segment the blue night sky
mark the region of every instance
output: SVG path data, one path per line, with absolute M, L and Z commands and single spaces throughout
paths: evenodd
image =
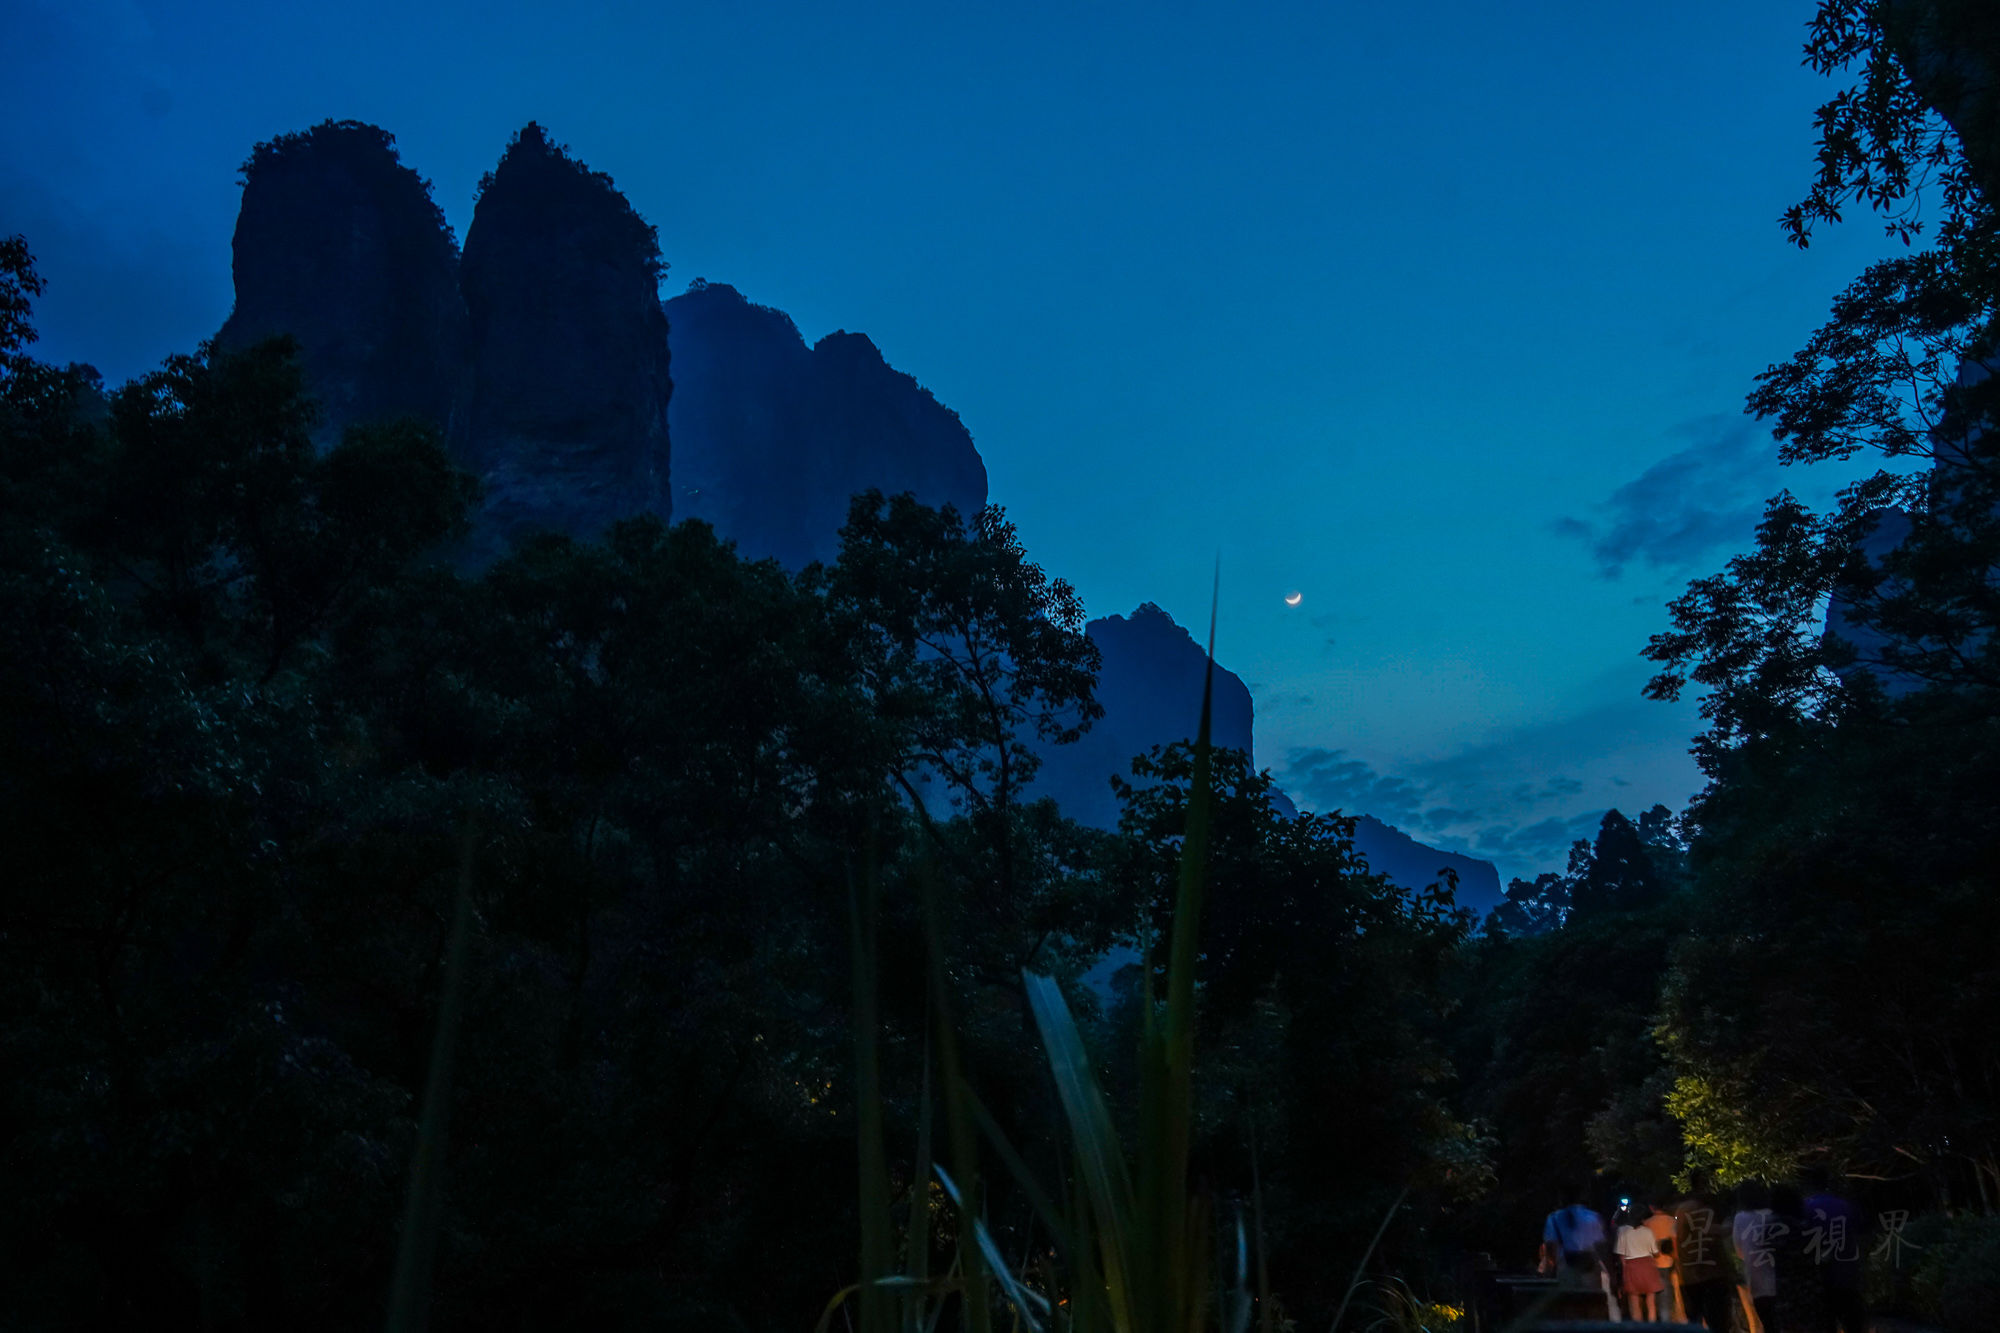
M 858 329 L 964 418 L 1030 551 L 1104 616 L 1153 600 L 1198 630 L 1221 553 L 1220 659 L 1252 684 L 1260 760 L 1308 807 L 1369 811 L 1432 843 L 1495 859 L 1504 877 L 1553 867 L 1606 806 L 1682 805 L 1700 780 L 1685 752 L 1696 712 L 1642 701 L 1643 646 L 1672 594 L 1746 544 L 1762 499 L 1786 484 L 1817 499 L 1839 478 L 1785 475 L 1740 405 L 1755 373 L 1800 345 L 1840 285 L 1889 245 L 1865 218 L 1797 253 L 1774 222 L 1809 178 L 1813 110 L 1831 86 L 1798 66 L 1809 1 L 1633 6 L 1592 3 L 1211 6 L 843 4 L 308 4 L 15 0 L 0 8 L 0 45 L 18 54 L 0 91 L 0 231 L 25 231 L 47 279 L 41 355 L 88 361 L 120 380 L 213 333 L 227 314 L 237 168 L 254 142 L 334 116 L 383 124 L 463 236 L 477 180 L 529 118 L 615 180 L 660 232 L 671 294 L 699 275 L 791 312 L 806 337 Z

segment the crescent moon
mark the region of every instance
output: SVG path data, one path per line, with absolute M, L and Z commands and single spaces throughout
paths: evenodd
M 1283 599 L 1286 605 L 1295 607 L 1301 604 L 1302 600 L 1302 593 L 1294 591 L 1285 596 Z

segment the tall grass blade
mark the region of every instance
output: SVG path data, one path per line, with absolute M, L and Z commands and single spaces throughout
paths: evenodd
M 1394 1217 L 1401 1208 L 1411 1188 L 1406 1185 L 1385 1214 L 1369 1243 L 1360 1257 L 1330 1328 L 1330 1333 L 1339 1333 L 1346 1311 L 1355 1293 L 1361 1285 L 1366 1266 Z
M 889 1333 L 894 1328 L 890 1298 L 879 1283 L 889 1274 L 893 1244 L 880 1071 L 877 954 L 880 894 L 880 880 L 872 853 L 862 875 L 850 878 L 850 906 L 859 1186 L 860 1275 L 858 1296 L 860 1333 Z
M 941 1299 L 932 1303 L 923 1324 L 922 1333 L 934 1333 L 945 1307 L 945 1302 Z M 958 1259 L 955 1255 L 945 1277 L 939 1285 L 941 1290 L 959 1290 L 961 1286 L 959 1282 L 960 1266 Z
M 1039 1294 L 1027 1289 L 1014 1277 L 983 1219 L 974 1219 L 974 1234 L 982 1256 L 1006 1298 L 1015 1310 L 1017 1320 L 1028 1327 L 1031 1333 L 1040 1333 L 1040 1325 L 1036 1317 L 1037 1311 L 1046 1316 L 1050 1303 Z M 933 1168 L 948 1196 L 963 1209 L 964 1203 L 956 1184 L 941 1164 Z
M 1143 1054 L 1139 1201 L 1147 1231 L 1145 1288 L 1156 1307 L 1147 1312 L 1146 1327 L 1176 1333 L 1199 1329 L 1207 1301 L 1197 1252 L 1213 1247 L 1204 1222 L 1190 1214 L 1187 1167 L 1192 1134 L 1192 1076 L 1196 970 L 1202 916 L 1205 908 L 1213 786 L 1212 743 L 1213 659 L 1219 592 L 1219 570 L 1213 590 L 1207 657 L 1170 940 L 1165 1011 Z
M 1188 1230 L 1174 1256 L 1183 1266 L 1166 1270 L 1165 1309 L 1175 1322 L 1171 1327 L 1186 1333 L 1200 1333 L 1206 1327 L 1210 1302 L 1210 1279 L 1206 1276 L 1217 1272 L 1216 1239 L 1210 1197 L 1204 1194 L 1189 1198 L 1185 1213 Z
M 1144 969 L 1138 1152 L 1126 1158 L 1097 1075 L 1061 990 L 1050 977 L 1023 969 L 1023 991 L 1042 1040 L 1069 1132 L 1068 1213 L 1041 1186 L 965 1078 L 957 1042 L 934 884 L 926 867 L 916 875 L 927 935 L 931 1002 L 952 1168 L 934 1162 L 930 1138 L 930 1058 L 927 1046 L 917 1160 L 925 1176 L 935 1174 L 957 1212 L 959 1244 L 951 1281 L 926 1283 L 923 1250 L 928 1238 L 928 1188 L 912 1198 L 904 1274 L 886 1279 L 887 1178 L 881 1128 L 873 938 L 876 904 L 866 891 L 856 891 L 855 933 L 858 1096 L 875 1104 L 862 1123 L 863 1282 L 828 1305 L 823 1327 L 851 1293 L 860 1295 L 863 1333 L 878 1333 L 870 1302 L 889 1286 L 904 1294 L 901 1333 L 932 1333 L 942 1302 L 924 1315 L 912 1295 L 958 1291 L 968 1333 L 990 1333 L 989 1283 L 998 1283 L 1018 1328 L 1040 1333 L 1045 1319 L 1060 1333 L 1202 1333 L 1213 1303 L 1221 1333 L 1246 1333 L 1253 1306 L 1262 1305 L 1265 1333 L 1274 1333 L 1274 1310 L 1264 1261 L 1261 1180 L 1255 1182 L 1258 1275 L 1255 1302 L 1250 1294 L 1249 1243 L 1240 1209 L 1235 1224 L 1235 1293 L 1211 1292 L 1208 1283 L 1218 1275 L 1210 1200 L 1189 1194 L 1196 969 L 1201 919 L 1205 908 L 1213 784 L 1212 727 L 1215 615 L 1212 604 L 1208 655 L 1169 944 L 1165 1004 L 1157 1003 L 1151 949 Z M 1034 1250 L 1024 1255 L 1019 1279 L 1008 1267 L 981 1215 L 977 1135 L 982 1131 L 1002 1158 L 1063 1256 L 1069 1295 L 1056 1304 L 1024 1285 Z M 867 1235 L 879 1216 L 885 1229 L 880 1248 Z
M 1277 1316 L 1269 1285 L 1266 1238 L 1261 1183 L 1260 1156 L 1254 1113 L 1248 1118 L 1251 1155 L 1253 1216 L 1256 1264 L 1257 1300 L 1260 1333 L 1277 1333 Z
M 920 867 L 916 876 L 927 937 L 932 1009 L 937 1033 L 946 1116 L 954 1172 L 960 1191 L 958 1202 L 958 1263 L 962 1273 L 964 1324 L 969 1333 L 990 1333 L 990 1305 L 984 1259 L 975 1236 L 981 1198 L 977 1164 L 977 1139 L 965 1096 L 966 1082 L 960 1056 L 944 964 L 945 955 L 934 884 L 928 868 Z
M 933 1163 L 933 1108 L 930 1034 L 927 1027 L 924 1037 L 917 1148 L 911 1179 L 911 1196 L 905 1238 L 905 1271 L 916 1283 L 927 1283 L 929 1274 L 931 1226 L 930 1186 Z M 904 1316 L 901 1321 L 906 1333 L 922 1333 L 924 1318 L 923 1300 L 906 1298 L 903 1304 Z
M 1057 1206 L 1035 1178 L 1033 1172 L 1008 1139 L 1003 1130 L 979 1098 L 969 1088 L 964 1090 L 967 1104 L 980 1128 L 1015 1178 L 1035 1213 L 1050 1230 L 1053 1241 L 1066 1260 L 1073 1261 L 1071 1254 L 1073 1245 L 1068 1226 Z
M 1207 1201 L 1189 1198 L 1187 1169 L 1192 1133 L 1192 1069 L 1197 949 L 1205 898 L 1213 781 L 1211 732 L 1215 609 L 1212 605 L 1208 656 L 1171 932 L 1164 1013 L 1155 1000 L 1150 949 L 1143 979 L 1137 1152 L 1128 1166 L 1094 1070 L 1066 1002 L 1053 979 L 1023 970 L 1024 990 L 1044 1047 L 1070 1133 L 1073 1162 L 1073 1201 L 1068 1226 L 1068 1255 L 1074 1286 L 1070 1329 L 1130 1333 L 1198 1333 L 1207 1322 L 1215 1245 Z M 1239 1266 L 1241 1319 L 1248 1321 L 1247 1258 Z M 1004 1145 L 1001 1153 L 1027 1185 L 1029 1172 Z M 1030 1186 L 1039 1213 L 1052 1219 L 1055 1207 Z M 1227 1333 L 1238 1333 L 1234 1312 L 1218 1309 Z
M 1129 1173 L 1107 1107 L 1072 1016 L 1057 984 L 1048 977 L 1024 971 L 1023 980 L 1031 1012 L 1040 1032 L 1070 1130 L 1077 1172 L 1095 1225 L 1107 1299 L 1114 1327 L 1123 1331 L 1142 1328 L 1132 1286 L 1137 1206 Z
M 437 1016 L 386 1323 L 387 1333 L 421 1333 L 428 1321 L 430 1289 L 442 1200 L 441 1178 L 446 1141 L 452 1066 L 463 1007 L 464 982 L 472 909 L 472 870 L 477 824 L 469 814 L 463 829 L 457 889 L 441 978 Z
M 841 1289 L 829 1300 L 815 1326 L 815 1333 L 828 1333 L 835 1313 L 843 1310 L 846 1301 L 860 1290 L 861 1284 L 856 1283 Z
M 1245 1333 L 1250 1322 L 1252 1306 L 1248 1275 L 1250 1266 L 1248 1238 L 1240 1206 L 1236 1210 L 1234 1234 L 1235 1281 L 1225 1303 L 1218 1305 L 1225 1313 L 1223 1327 L 1226 1333 Z
M 1073 1256 L 1070 1266 L 1070 1328 L 1081 1333 L 1093 1333 L 1102 1328 L 1113 1327 L 1106 1320 L 1105 1288 L 1097 1261 L 1098 1241 L 1081 1173 L 1073 1169 L 1069 1173 L 1071 1202 L 1070 1227 L 1073 1244 Z

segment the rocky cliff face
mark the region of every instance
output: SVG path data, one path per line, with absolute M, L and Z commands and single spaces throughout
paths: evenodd
M 299 342 L 305 371 L 321 401 L 323 417 L 316 436 L 326 447 L 350 424 L 413 415 L 445 424 L 450 420 L 463 351 L 465 313 L 458 289 L 458 258 L 452 235 L 426 181 L 399 161 L 392 135 L 372 125 L 333 121 L 258 145 L 243 168 L 243 197 L 233 241 L 234 309 L 216 339 L 225 350 L 239 349 L 273 335 L 290 334 Z
M 670 514 L 668 325 L 656 293 L 662 266 L 655 234 L 605 176 L 574 160 L 532 123 L 520 133 L 482 186 L 461 264 L 461 284 L 468 316 L 469 395 L 453 443 L 487 487 L 481 530 L 488 543 L 502 544 L 526 529 L 546 527 L 588 536 L 614 520 L 643 512 Z
M 675 443 L 673 483 L 675 511 L 680 517 L 704 519 L 751 557 L 775 555 L 788 561 L 813 544 L 803 531 L 811 493 L 806 484 L 814 469 L 805 460 L 806 404 L 811 376 L 811 353 L 792 321 L 783 311 L 750 303 L 727 284 L 698 284 L 666 304 L 678 383 L 669 418 Z
M 1407 889 L 1418 889 L 1440 881 L 1446 868 L 1458 876 L 1456 901 L 1482 918 L 1505 899 L 1494 863 L 1430 847 L 1371 816 L 1358 816 L 1354 836 L 1355 847 L 1367 860 L 1372 869 L 1388 876 L 1391 881 Z
M 784 312 L 750 303 L 733 286 L 698 283 L 665 307 L 672 326 L 677 387 L 672 414 L 675 514 L 707 520 L 751 558 L 774 557 L 792 568 L 837 555 L 837 535 L 853 493 L 874 487 L 889 495 L 909 490 L 925 503 L 974 513 L 988 498 L 984 464 L 959 418 L 908 375 L 891 368 L 866 336 L 837 331 L 809 347 Z
M 1131 759 L 1155 746 L 1193 738 L 1197 732 L 1207 657 L 1204 649 L 1160 607 L 1146 602 L 1126 617 L 1114 616 L 1090 621 L 1085 630 L 1102 655 L 1096 696 L 1106 712 L 1074 745 L 1039 747 L 1042 762 L 1030 795 L 1053 797 L 1069 817 L 1099 828 L 1115 828 L 1120 810 L 1109 783 L 1113 775 L 1129 779 Z M 1253 753 L 1253 700 L 1240 678 L 1217 665 L 1212 696 L 1211 734 L 1214 745 Z
M 388 132 L 355 122 L 331 122 L 257 146 L 244 170 L 244 197 L 235 236 L 236 307 L 217 339 L 226 350 L 285 333 L 299 341 L 307 379 L 322 405 L 321 444 L 329 445 L 351 424 L 415 415 L 439 425 L 459 459 L 482 477 L 487 495 L 465 558 L 481 564 L 527 529 L 548 527 L 587 537 L 621 516 L 669 512 L 669 332 L 656 290 L 662 266 L 655 234 L 605 176 L 572 159 L 534 124 L 523 130 L 483 184 L 462 260 L 425 181 L 399 162 Z
M 217 339 L 227 348 L 286 332 L 300 340 L 309 382 L 322 399 L 327 443 L 346 425 L 413 414 L 439 423 L 460 459 L 480 474 L 488 493 L 466 560 L 482 564 L 533 527 L 591 536 L 613 520 L 642 512 L 706 519 L 751 558 L 774 557 L 794 568 L 834 556 L 850 495 L 870 487 L 973 513 L 987 502 L 986 469 L 963 423 L 910 376 L 891 368 L 866 336 L 839 331 L 808 347 L 791 318 L 724 285 L 700 283 L 661 307 L 658 239 L 606 176 L 589 170 L 530 123 L 483 182 L 462 260 L 426 182 L 399 162 L 389 133 L 357 122 L 330 122 L 259 146 L 248 163 L 235 243 L 236 308 Z M 1109 777 L 1128 775 L 1131 757 L 1196 732 L 1206 653 L 1164 610 L 1149 604 L 1088 625 L 1103 661 L 1097 694 L 1107 713 L 1077 745 L 1047 748 L 1032 794 L 1053 796 L 1073 818 L 1107 829 L 1118 821 Z M 1364 816 L 1356 844 L 1397 881 L 1416 888 L 1451 864 L 1476 896 L 1498 878 L 1490 864 L 1436 851 Z M 1252 697 L 1238 676 L 1217 668 L 1212 725 L 1216 744 L 1254 753 Z
M 308 381 L 323 401 L 323 445 L 349 424 L 415 414 L 439 424 L 460 460 L 482 477 L 487 496 L 465 559 L 480 565 L 535 527 L 591 536 L 613 520 L 641 512 L 706 519 L 751 557 L 774 556 L 793 568 L 834 556 L 850 495 L 870 487 L 972 512 L 986 503 L 986 469 L 961 421 L 859 334 L 833 333 L 810 348 L 783 312 L 749 303 L 730 286 L 699 284 L 663 308 L 656 293 L 663 268 L 655 234 L 605 175 L 589 170 L 530 123 L 483 182 L 462 258 L 425 182 L 398 161 L 390 134 L 359 122 L 331 122 L 257 147 L 245 169 L 245 193 L 236 235 L 236 310 L 218 338 L 228 348 L 287 332 L 301 341 Z
M 1115 828 L 1119 810 L 1108 780 L 1113 774 L 1129 778 L 1131 758 L 1154 747 L 1192 738 L 1197 731 L 1206 660 L 1204 648 L 1161 608 L 1144 603 L 1128 617 L 1114 616 L 1089 622 L 1087 631 L 1102 657 L 1097 696 L 1106 714 L 1074 745 L 1040 747 L 1043 762 L 1030 796 L 1052 796 L 1070 817 L 1100 828 Z M 1501 900 L 1497 869 L 1489 862 L 1431 848 L 1364 814 L 1357 821 L 1355 845 L 1374 868 L 1405 888 L 1421 888 L 1437 881 L 1447 866 L 1460 876 L 1459 901 L 1483 912 Z M 1218 664 L 1214 678 L 1210 735 L 1217 746 L 1242 750 L 1255 760 L 1253 700 L 1242 679 Z M 1296 815 L 1296 806 L 1281 792 L 1273 791 L 1273 804 L 1282 816 Z

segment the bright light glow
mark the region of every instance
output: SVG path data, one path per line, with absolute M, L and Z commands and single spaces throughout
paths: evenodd
M 1288 606 L 1299 606 L 1303 599 L 1302 593 L 1296 590 L 1287 594 L 1283 599 Z

